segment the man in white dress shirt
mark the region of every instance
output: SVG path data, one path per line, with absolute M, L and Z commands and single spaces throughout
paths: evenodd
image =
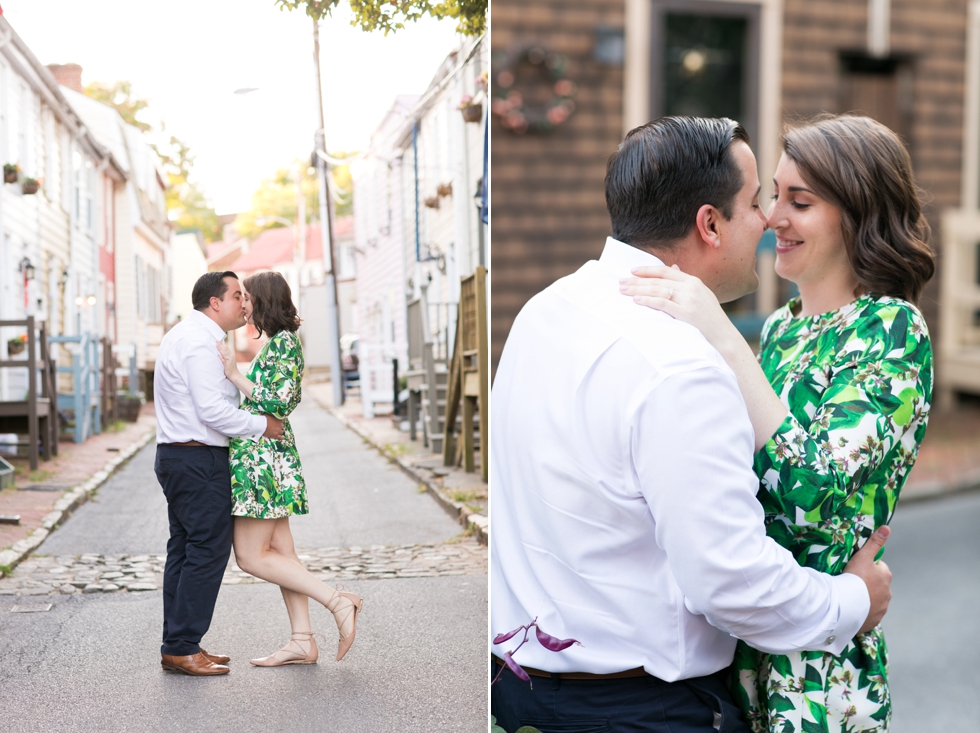
M 163 591 L 164 619 L 161 663 L 164 669 L 202 676 L 227 674 L 228 656 L 209 654 L 200 648 L 201 637 L 207 632 L 232 544 L 231 485 L 228 458 L 229 436 L 257 440 L 263 437 L 281 437 L 283 423 L 270 415 L 257 416 L 239 409 L 239 390 L 225 377 L 216 342 L 226 339 L 227 332 L 245 325 L 241 286 L 234 272 L 208 272 L 197 281 L 192 291 L 193 313 L 164 336 L 158 352 L 154 384 L 157 424 L 157 451 L 154 469 L 168 501 L 170 531 Z
M 547 634 L 583 643 L 555 654 L 531 639 L 514 658 L 530 673 L 534 689 L 506 670 L 492 689 L 492 711 L 507 733 L 529 724 L 543 731 L 748 731 L 722 677 L 733 657 L 737 637 L 764 651 L 783 653 L 805 649 L 838 653 L 855 634 L 878 623 L 890 599 L 890 572 L 872 562 L 886 535 L 876 535 L 841 576 L 833 577 L 800 567 L 792 555 L 766 536 L 753 468 L 754 433 L 733 372 L 696 329 L 620 295 L 619 282 L 635 266 L 682 262 L 685 271 L 701 278 L 725 302 L 756 289 L 755 248 L 766 226 L 759 205 L 759 178 L 745 129 L 729 119 L 664 118 L 633 130 L 609 161 L 605 188 L 614 237 L 608 238 L 601 256 L 533 297 L 516 318 L 499 363 L 492 395 L 491 637 L 536 620 Z M 492 674 L 514 644 L 493 645 Z

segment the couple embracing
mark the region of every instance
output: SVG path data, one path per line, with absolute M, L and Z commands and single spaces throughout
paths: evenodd
M 306 570 L 296 555 L 289 526 L 290 515 L 309 513 L 302 470 L 288 416 L 300 402 L 304 360 L 297 330 L 300 323 L 286 279 L 274 272 L 255 274 L 240 283 L 235 272 L 209 272 L 199 278 L 192 291 L 193 313 L 166 334 L 158 351 L 155 386 L 158 427 L 155 472 L 168 503 L 170 533 L 164 579 L 162 669 L 200 676 L 228 674 L 230 657 L 207 652 L 199 645 L 209 626 L 232 545 L 241 570 L 280 586 L 292 630 L 289 642 L 273 655 L 251 660 L 252 665 L 265 667 L 317 663 L 318 651 L 313 635 L 308 601 L 311 597 L 332 613 L 340 634 L 338 662 L 352 645 L 362 601 L 357 595 L 329 587 Z M 233 351 L 224 344 L 228 333 L 248 323 L 269 338 L 244 376 L 239 372 Z
M 935 267 L 908 153 L 893 132 L 866 117 L 826 117 L 786 131 L 770 204 L 763 212 L 757 166 L 744 128 L 728 119 L 662 118 L 631 131 L 608 163 L 605 191 L 613 229 L 600 257 L 532 298 L 515 320 L 495 376 L 491 443 L 493 486 L 491 631 L 500 632 L 537 620 L 549 634 L 582 642 L 557 654 L 529 643 L 517 654 L 534 687 L 505 670 L 491 690 L 492 712 L 509 733 L 526 724 L 548 733 L 592 733 L 600 731 L 826 733 L 888 731 L 891 714 L 885 639 L 879 626 L 890 601 L 891 574 L 877 558 L 890 532 L 887 527 L 925 432 L 932 391 L 932 353 L 924 319 L 915 304 Z M 767 227 L 776 233 L 776 272 L 800 292 L 766 321 L 757 358 L 720 306 L 756 289 L 755 247 Z M 507 650 L 494 646 L 493 675 Z

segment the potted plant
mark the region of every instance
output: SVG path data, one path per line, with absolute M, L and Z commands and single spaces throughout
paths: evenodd
M 117 398 L 118 412 L 120 420 L 131 422 L 137 422 L 144 399 L 142 393 L 135 393 L 117 392 Z
M 22 334 L 8 340 L 7 344 L 8 348 L 8 355 L 16 355 L 22 353 L 26 347 L 27 339 L 27 334 Z
M 8 163 L 3 166 L 4 174 L 4 183 L 15 183 L 18 179 L 20 169 L 18 165 Z
M 452 196 L 452 183 L 450 182 L 448 183 L 442 183 L 437 186 L 437 193 L 439 197 Z
M 440 200 L 438 195 L 424 199 L 423 203 L 426 207 L 436 209 L 440 208 Z
M 23 194 L 28 195 L 36 194 L 39 189 L 39 181 L 33 178 L 28 177 L 23 180 L 22 189 Z
M 460 102 L 459 107 L 465 122 L 472 123 L 477 123 L 481 122 L 483 114 L 482 109 L 482 104 L 474 101 L 472 95 L 463 95 Z

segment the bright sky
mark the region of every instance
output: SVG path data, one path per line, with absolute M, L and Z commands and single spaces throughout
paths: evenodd
M 245 211 L 261 179 L 311 153 L 317 119 L 311 19 L 301 11 L 281 12 L 272 0 L 170 0 L 164 4 L 126 0 L 2 0 L 3 14 L 42 63 L 77 63 L 83 67 L 83 82 L 131 80 L 136 94 L 150 100 L 152 107 L 144 116 L 149 122 L 166 121 L 167 132 L 187 141 L 196 157 L 195 178 L 202 184 L 219 214 Z M 381 33 L 366 34 L 349 25 L 349 4 L 343 0 L 334 16 L 320 24 L 327 146 L 332 151 L 363 149 L 397 94 L 422 94 L 446 55 L 457 45 L 454 21 L 423 20 L 385 38 Z M 233 95 L 235 89 L 255 86 L 259 90 L 246 95 Z

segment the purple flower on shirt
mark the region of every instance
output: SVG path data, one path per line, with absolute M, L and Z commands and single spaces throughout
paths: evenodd
M 525 636 L 515 649 L 503 654 L 504 665 L 508 668 L 520 679 L 530 684 L 530 678 L 526 671 L 513 659 L 513 655 L 529 640 L 530 630 L 534 628 L 536 637 L 542 646 L 552 652 L 560 652 L 574 645 L 582 645 L 579 641 L 572 639 L 559 639 L 548 634 L 540 628 L 536 618 L 528 624 L 523 625 L 509 632 L 498 634 L 493 641 L 494 645 L 502 644 L 523 631 Z M 490 684 L 494 684 L 504 671 L 503 666 Z

